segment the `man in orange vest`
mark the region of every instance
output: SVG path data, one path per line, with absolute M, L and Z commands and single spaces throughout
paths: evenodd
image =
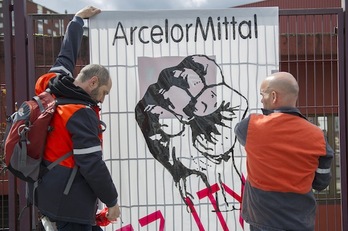
M 94 230 L 96 222 L 97 203 L 99 199 L 108 209 L 106 216 L 109 221 L 114 221 L 121 215 L 118 203 L 118 194 L 110 173 L 102 157 L 102 131 L 98 104 L 103 102 L 105 97 L 110 91 L 112 84 L 110 74 L 106 68 L 97 64 L 89 64 L 82 69 L 75 79 L 72 75 L 83 35 L 83 19 L 88 18 L 100 13 L 100 9 L 91 6 L 84 8 L 76 13 L 73 19 L 69 24 L 62 45 L 61 50 L 55 63 L 48 73 L 40 77 L 35 85 L 37 95 L 48 87 L 53 95 L 60 98 L 67 98 L 87 102 L 83 104 L 67 104 L 58 106 L 50 125 L 53 129 L 48 135 L 42 164 L 47 166 L 65 155 L 72 154 L 46 173 L 39 182 L 34 192 L 35 197 L 32 201 L 36 204 L 42 214 L 55 222 L 58 230 L 65 231 L 73 231 L 77 230 L 86 231 Z
M 316 201 L 312 190 L 323 190 L 329 185 L 331 178 L 330 168 L 333 157 L 333 150 L 328 144 L 322 130 L 307 120 L 296 107 L 299 89 L 297 81 L 289 72 L 279 72 L 268 76 L 262 83 L 260 89 L 263 114 L 252 114 L 237 124 L 234 130 L 239 141 L 245 148 L 247 155 L 247 177 L 242 204 L 242 217 L 250 226 L 250 231 L 281 231 L 290 230 L 313 231 L 315 224 Z

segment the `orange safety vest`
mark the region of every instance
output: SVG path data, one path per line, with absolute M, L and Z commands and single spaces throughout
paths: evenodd
M 318 167 L 319 157 L 326 155 L 326 143 L 323 133 L 320 128 L 300 117 L 284 113 L 273 113 L 267 116 L 256 114 L 251 115 L 248 127 L 247 140 L 245 146 L 247 154 L 247 162 L 248 180 L 253 187 L 266 191 L 288 192 L 301 193 L 308 193 L 311 189 L 316 170 Z
M 69 120 L 72 115 L 77 111 L 88 106 L 80 104 L 68 104 L 64 105 L 57 105 L 56 113 L 53 117 L 50 125 L 53 129 L 47 136 L 46 146 L 43 158 L 48 161 L 53 162 L 62 156 L 69 152 L 72 152 L 73 146 L 71 136 L 66 128 L 66 124 Z M 35 87 L 35 92 L 37 95 L 46 90 L 48 87 L 49 82 L 52 78 L 57 77 L 57 73 L 48 73 L 41 76 L 37 81 Z M 74 167 L 75 163 L 72 155 L 59 164 L 70 168 Z M 99 107 L 97 106 L 91 107 L 95 112 L 99 120 L 100 118 Z M 102 144 L 102 134 L 100 131 L 99 136 Z M 102 129 L 100 125 L 99 127 L 100 130 Z

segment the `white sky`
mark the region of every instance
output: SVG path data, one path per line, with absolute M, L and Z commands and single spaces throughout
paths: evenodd
M 80 9 L 86 6 L 91 5 L 99 8 L 102 10 L 140 10 L 155 9 L 153 10 L 162 9 L 184 9 L 207 8 L 215 9 L 220 8 L 225 8 L 261 1 L 259 0 L 33 0 L 33 2 L 37 3 L 59 13 L 65 13 L 65 11 L 70 14 L 74 14 Z

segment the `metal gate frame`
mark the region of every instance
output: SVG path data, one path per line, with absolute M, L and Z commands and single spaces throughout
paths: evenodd
M 348 199 L 347 176 L 348 176 L 347 165 L 348 164 L 347 153 L 348 123 L 348 111 L 347 113 L 348 98 L 348 37 L 347 33 L 348 17 L 347 8 L 339 17 L 339 25 L 345 25 L 337 30 L 340 36 L 338 47 L 339 55 L 339 60 L 341 65 L 339 65 L 339 92 L 340 119 L 340 141 L 343 141 L 340 148 L 342 153 L 341 158 L 341 165 L 342 199 L 341 205 L 342 215 L 342 230 L 348 230 Z M 345 0 L 345 6 L 348 6 L 348 0 Z
M 340 162 L 341 192 L 341 219 L 342 231 L 348 230 L 348 190 L 347 186 L 348 180 L 347 164 L 348 164 L 347 154 L 348 122 L 348 107 L 347 109 L 348 101 L 348 34 L 344 34 L 348 24 L 348 13 L 341 8 L 333 8 L 331 9 L 299 9 L 279 10 L 279 16 L 297 16 L 320 15 L 337 15 L 338 25 L 336 29 L 337 37 L 337 41 L 338 65 L 337 69 L 338 73 L 339 109 L 338 115 L 339 113 L 340 149 Z M 347 7 L 348 5 L 348 0 L 345 0 Z
M 7 85 L 6 110 L 6 114 L 9 115 L 15 111 L 15 102 L 22 102 L 28 98 L 28 93 L 27 88 L 28 84 L 27 62 L 28 64 L 26 37 L 27 39 L 26 26 L 26 1 L 16 1 L 16 4 L 12 4 L 12 0 L 3 0 L 4 34 L 5 68 L 5 80 Z M 31 218 L 29 209 L 24 210 L 23 216 L 19 223 L 17 221 L 19 212 L 17 210 L 18 207 L 23 208 L 27 205 L 25 194 L 25 183 L 18 181 L 12 174 L 8 174 L 8 182 L 9 224 L 9 230 L 17 231 L 18 230 L 30 230 Z M 19 195 L 19 202 L 17 199 L 17 191 Z M 16 36 L 15 38 L 13 35 L 13 31 Z M 14 22 L 15 26 L 11 23 Z M 12 13 L 14 17 L 12 19 Z
M 33 87 L 32 70 L 29 65 L 33 64 L 34 56 L 31 52 L 33 48 L 28 46 L 28 40 L 30 45 L 31 38 L 27 36 L 27 30 L 30 26 L 31 22 L 27 22 L 26 11 L 26 0 L 19 1 L 3 0 L 4 29 L 5 60 L 5 72 L 7 88 L 6 106 L 7 104 L 6 112 L 9 116 L 15 109 L 15 102 L 21 102 L 27 99 L 32 91 Z M 323 9 L 315 11 L 310 11 L 307 9 L 299 10 L 280 10 L 279 15 L 306 15 L 320 12 L 321 13 L 337 14 L 338 18 L 338 26 L 337 30 L 338 36 L 338 53 L 339 103 L 340 144 L 341 156 L 341 200 L 342 222 L 342 230 L 348 230 L 348 215 L 347 162 L 348 114 L 347 110 L 348 100 L 348 36 L 345 35 L 345 29 L 348 24 L 348 16 L 346 11 L 342 9 Z M 19 212 L 17 208 L 22 208 L 26 206 L 25 191 L 25 183 L 18 181 L 9 173 L 9 229 L 14 231 L 19 230 L 24 231 L 31 230 L 31 225 L 35 220 L 32 221 L 31 209 L 23 210 L 22 218 L 18 223 L 17 219 Z M 17 204 L 17 192 L 19 196 L 19 204 Z M 348 6 L 348 0 L 345 0 L 346 6 Z M 12 36 L 14 30 L 16 37 Z M 13 26 L 12 21 L 14 21 L 15 28 Z

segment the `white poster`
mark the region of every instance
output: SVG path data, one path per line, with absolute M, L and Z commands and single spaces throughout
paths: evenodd
M 176 231 L 249 230 L 248 226 L 240 216 L 244 181 L 247 175 L 245 165 L 246 157 L 243 147 L 237 142 L 233 132 L 234 125 L 251 112 L 257 112 L 261 107 L 259 92 L 260 83 L 266 76 L 279 69 L 278 8 L 241 8 L 202 10 L 124 11 L 103 12 L 90 20 L 90 32 L 91 63 L 98 63 L 107 67 L 110 72 L 113 83 L 112 89 L 102 106 L 102 120 L 108 125 L 103 137 L 104 158 L 110 170 L 119 193 L 122 220 L 108 226 L 106 230 L 118 231 L 123 230 Z

